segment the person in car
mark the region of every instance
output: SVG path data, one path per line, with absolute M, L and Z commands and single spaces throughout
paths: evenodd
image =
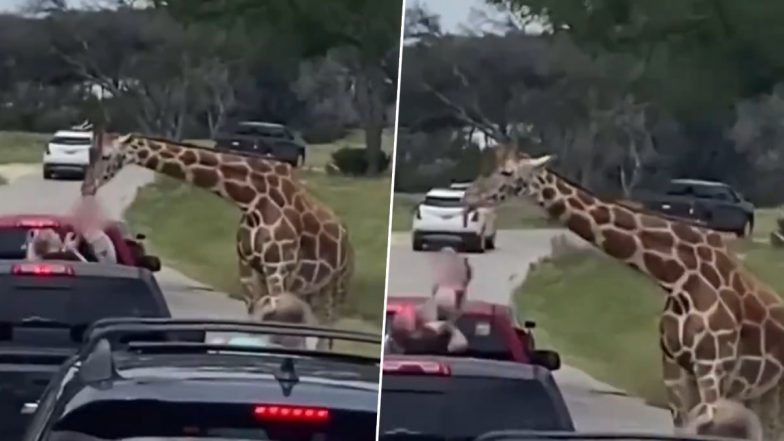
M 84 252 L 88 260 L 109 263 L 117 263 L 117 254 L 116 249 L 109 236 L 104 232 L 105 221 L 105 217 L 95 197 L 81 197 L 73 211 L 73 223 L 75 231 L 77 234 L 76 240 L 79 246 Z
M 28 238 L 26 248 L 26 260 L 30 261 L 53 260 L 87 261 L 74 247 L 72 247 L 67 237 L 64 242 L 58 233 L 52 229 L 31 229 L 28 234 Z
M 455 325 L 455 320 L 459 317 L 458 298 L 456 292 L 442 289 L 425 302 L 417 306 L 399 311 L 392 320 L 389 334 L 385 343 L 385 350 L 392 353 L 444 355 L 465 352 L 469 346 L 466 337 Z

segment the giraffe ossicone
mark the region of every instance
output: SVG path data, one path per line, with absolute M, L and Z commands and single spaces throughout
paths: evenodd
M 234 204 L 242 213 L 236 239 L 240 280 L 245 292 L 245 303 L 250 317 L 260 298 L 294 294 L 306 303 L 321 323 L 330 324 L 336 319 L 337 309 L 346 300 L 354 266 L 354 252 L 345 226 L 331 208 L 315 198 L 295 175 L 289 164 L 261 158 L 223 152 L 180 142 L 134 134 L 119 135 L 97 132 L 81 190 L 84 196 L 95 195 L 99 188 L 114 177 L 126 165 L 137 165 L 188 183 L 212 193 Z
M 726 400 L 741 403 L 752 410 L 760 420 L 765 441 L 778 441 L 784 437 L 784 326 L 784 303 L 776 293 L 741 264 L 726 246 L 720 233 L 689 222 L 601 198 L 548 168 L 552 156 L 531 157 L 504 146 L 497 152 L 495 170 L 490 176 L 478 179 L 466 192 L 465 202 L 467 207 L 499 203 L 510 197 L 523 196 L 532 199 L 550 216 L 612 258 L 644 274 L 665 292 L 665 300 L 659 328 L 664 383 L 676 427 L 683 427 L 694 412 L 712 419 L 721 413 L 719 404 Z

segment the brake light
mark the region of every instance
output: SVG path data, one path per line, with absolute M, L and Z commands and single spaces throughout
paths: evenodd
M 399 313 L 405 311 L 411 310 L 413 308 L 411 305 L 405 304 L 390 304 L 388 305 L 387 306 L 387 313 Z
M 383 371 L 398 374 L 422 374 L 431 375 L 450 376 L 451 372 L 448 365 L 440 362 L 422 361 L 409 361 L 385 360 L 383 366 Z
M 34 228 L 56 228 L 60 226 L 59 222 L 51 219 L 36 219 L 33 218 L 29 219 L 23 219 L 17 222 L 17 227 Z
M 50 263 L 25 263 L 23 264 L 17 264 L 13 266 L 11 272 L 15 275 L 30 275 L 37 276 L 60 275 L 73 276 L 74 272 L 72 267 L 67 265 Z
M 259 405 L 254 407 L 253 413 L 257 417 L 269 421 L 299 422 L 322 423 L 328 421 L 330 416 L 329 409 L 319 407 L 280 405 Z

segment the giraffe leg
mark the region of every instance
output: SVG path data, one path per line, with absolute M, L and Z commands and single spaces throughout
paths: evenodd
M 664 353 L 662 357 L 663 369 L 663 379 L 668 398 L 668 406 L 673 418 L 673 423 L 676 429 L 682 428 L 687 423 L 687 416 L 693 407 L 699 403 L 699 393 L 697 385 L 696 378 L 683 368 L 671 357 Z
M 260 299 L 267 295 L 267 286 L 264 280 L 263 274 L 253 268 L 245 260 L 239 259 L 239 266 L 240 282 L 244 290 L 244 295 L 243 300 L 246 306 L 248 316 L 251 317 L 255 314 L 255 308 Z
M 747 401 L 747 407 L 758 417 L 761 428 L 763 441 L 781 441 L 782 432 L 782 422 L 779 418 L 784 417 L 780 404 L 782 388 L 778 386 L 775 386 L 758 397 Z

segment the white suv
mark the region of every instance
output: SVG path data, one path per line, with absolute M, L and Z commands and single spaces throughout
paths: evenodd
M 45 149 L 43 157 L 43 175 L 44 179 L 50 179 L 58 175 L 74 175 L 82 177 L 89 163 L 89 154 L 92 143 L 92 131 L 66 130 L 55 132 L 53 137 L 48 143 Z
M 495 249 L 496 223 L 496 215 L 494 209 L 490 207 L 477 209 L 469 213 L 466 225 L 463 224 L 463 200 L 465 189 L 449 189 L 432 189 L 426 195 L 424 200 L 415 208 L 412 231 L 413 235 L 412 241 L 413 249 L 417 251 L 422 250 L 427 242 L 442 242 L 449 243 L 458 242 L 468 251 L 483 252 L 487 249 Z

